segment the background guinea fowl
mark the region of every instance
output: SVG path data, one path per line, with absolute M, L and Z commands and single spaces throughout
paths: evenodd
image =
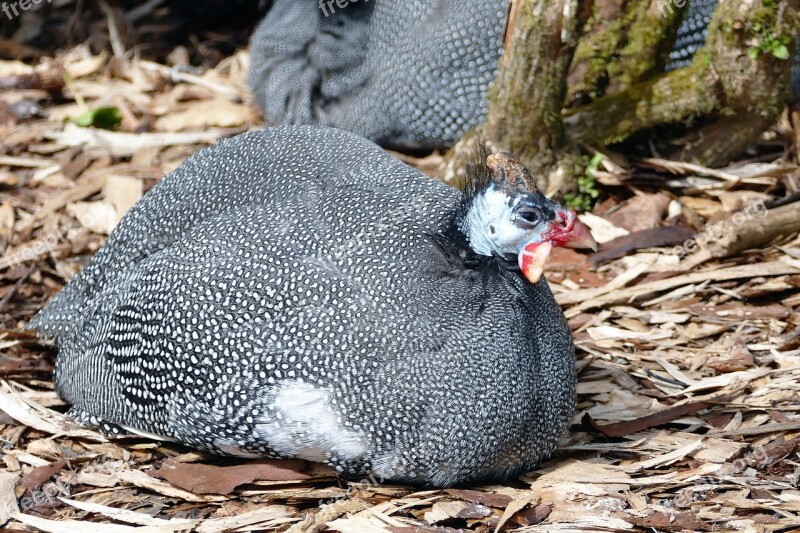
M 486 112 L 486 95 L 501 54 L 508 0 L 374 0 L 349 3 L 345 8 L 309 0 L 276 0 L 252 38 L 250 83 L 257 102 L 264 110 L 268 121 L 286 124 L 323 124 L 356 132 L 383 145 L 398 148 L 438 148 L 451 146 L 467 131 L 481 122 Z M 705 41 L 706 31 L 717 2 L 713 0 L 692 0 L 670 56 L 669 69 L 685 66 Z M 800 98 L 800 53 L 798 49 L 793 76 L 794 98 Z
M 368 471 L 388 479 L 445 485 L 487 478 L 502 479 L 529 468 L 551 452 L 572 417 L 575 399 L 574 349 L 566 322 L 540 272 L 551 245 L 594 243 L 575 215 L 540 195 L 527 171 L 507 156 L 492 156 L 467 194 L 429 179 L 359 136 L 339 130 L 298 125 L 245 134 L 196 153 L 130 211 L 91 262 L 32 322 L 32 327 L 56 338 L 60 349 L 53 380 L 58 391 L 73 406 L 72 415 L 86 423 L 181 442 L 215 453 L 298 457 L 328 463 L 351 475 Z
M 358 133 L 381 144 L 402 148 L 442 147 L 451 145 L 470 127 L 480 122 L 487 110 L 485 96 L 493 79 L 500 54 L 508 0 L 377 0 L 349 3 L 346 7 L 321 9 L 317 1 L 277 0 L 252 37 L 250 83 L 258 103 L 263 107 L 268 120 L 280 123 L 330 125 Z

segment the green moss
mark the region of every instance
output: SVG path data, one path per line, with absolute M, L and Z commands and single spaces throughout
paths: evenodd
M 581 80 L 572 84 L 570 99 L 577 94 L 587 95 L 594 99 L 602 97 L 609 91 L 616 92 L 648 78 L 661 71 L 666 59 L 670 38 L 677 29 L 682 13 L 682 8 L 655 14 L 651 13 L 651 3 L 647 1 L 627 0 L 619 17 L 611 21 L 602 20 L 595 12 L 585 27 L 585 33 L 576 51 L 575 62 L 581 74 Z M 597 29 L 602 24 L 602 30 Z
M 566 112 L 566 121 L 572 138 L 597 146 L 610 144 L 621 141 L 638 131 L 662 124 L 680 122 L 688 116 L 695 116 L 711 113 L 720 106 L 720 95 L 718 90 L 703 82 L 707 75 L 707 71 L 694 64 L 690 67 L 676 70 L 645 82 L 634 85 L 625 90 L 605 97 L 585 107 Z M 647 105 L 637 105 L 641 102 Z
M 762 0 L 762 3 L 752 8 L 744 15 L 732 5 L 718 11 L 712 24 L 716 30 L 711 33 L 708 48 L 714 58 L 714 68 L 719 73 L 720 85 L 725 94 L 723 99 L 727 105 L 738 111 L 761 116 L 775 115 L 783 109 L 789 88 L 789 71 L 787 63 L 791 56 L 800 21 L 796 2 L 779 2 L 775 0 Z M 728 51 L 736 51 L 740 54 L 736 57 Z
M 748 14 L 747 20 L 743 22 L 737 19 L 725 19 L 720 22 L 721 33 L 726 45 L 744 45 L 748 47 L 748 56 L 755 61 L 760 55 L 770 55 L 781 60 L 788 60 L 791 56 L 790 51 L 793 41 L 792 28 L 796 28 L 797 20 L 791 13 L 787 14 L 786 19 L 782 25 L 779 19 L 782 14 L 777 1 L 773 0 L 763 0 L 763 4 L 751 10 Z
M 789 59 L 793 38 L 797 31 L 797 25 L 800 21 L 796 10 L 785 6 L 781 7 L 776 0 L 763 0 L 762 4 L 751 8 L 745 17 L 741 17 L 735 9 L 731 8 L 717 12 L 712 23 L 719 31 L 710 31 L 709 48 L 719 45 L 730 48 L 739 49 L 747 49 L 752 60 L 763 54 L 767 54 L 779 59 Z M 721 39 L 722 43 L 716 43 L 716 39 Z
M 782 2 L 778 6 L 778 0 L 764 0 L 763 4 L 745 12 L 734 2 L 720 3 L 710 27 L 708 43 L 697 54 L 689 67 L 633 84 L 621 91 L 612 93 L 585 106 L 567 111 L 565 120 L 569 138 L 596 146 L 601 146 L 624 140 L 634 133 L 664 124 L 680 123 L 698 116 L 713 117 L 699 139 L 679 155 L 713 165 L 723 164 L 751 142 L 783 109 L 788 88 L 788 70 L 785 59 L 790 57 L 800 24 L 797 2 Z M 652 34 L 631 35 L 625 46 L 619 50 L 620 64 L 628 60 L 630 71 L 621 71 L 618 77 L 631 79 L 654 64 L 653 59 L 647 56 L 637 57 L 636 52 L 658 40 L 656 27 L 652 27 Z M 728 130 L 737 119 L 746 127 L 741 132 Z M 609 66 L 606 70 L 613 76 L 616 72 Z M 646 23 L 636 27 L 647 28 Z

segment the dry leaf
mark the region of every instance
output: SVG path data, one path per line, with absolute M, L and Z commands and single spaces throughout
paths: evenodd
M 458 517 L 462 511 L 466 509 L 468 505 L 467 503 L 459 501 L 448 501 L 446 502 L 436 502 L 430 510 L 424 514 L 424 520 L 429 524 L 435 524 Z
M 182 110 L 177 112 L 173 111 L 159 118 L 154 126 L 160 131 L 166 131 L 173 132 L 191 130 L 196 130 L 213 127 L 231 128 L 241 126 L 253 121 L 254 117 L 252 111 L 247 105 L 234 103 L 227 99 L 216 99 L 209 101 L 193 101 L 185 104 Z
M 694 236 L 695 232 L 689 229 L 676 226 L 668 226 L 638 231 L 603 243 L 599 251 L 589 256 L 588 260 L 597 263 L 608 261 L 622 257 L 633 251 L 649 248 L 672 247 L 683 243 Z
M 26 491 L 32 491 L 36 490 L 49 479 L 59 472 L 60 472 L 67 462 L 64 458 L 51 464 L 34 468 L 28 473 L 24 475 L 19 485 L 19 488 Z
M 577 218 L 589 227 L 593 237 L 598 244 L 606 243 L 614 239 L 628 235 L 630 232 L 613 224 L 613 223 L 601 217 L 588 213 L 583 213 Z
M 0 527 L 4 526 L 13 515 L 19 511 L 17 500 L 15 493 L 15 486 L 20 477 L 18 473 L 14 473 L 6 471 L 0 471 Z
M 523 509 L 532 502 L 535 497 L 534 493 L 527 493 L 513 499 L 508 505 L 504 511 L 494 531 L 498 533 L 503 526 L 510 520 L 512 516 Z
M 664 194 L 644 194 L 633 197 L 612 213 L 604 217 L 613 224 L 632 233 L 657 228 L 666 216 L 671 201 L 670 197 Z
M 196 494 L 217 494 L 226 495 L 234 491 L 236 487 L 256 481 L 295 481 L 309 479 L 309 475 L 302 473 L 308 465 L 302 460 L 261 460 L 239 465 L 225 467 L 202 464 L 182 463 L 166 460 L 160 469 L 149 472 L 152 476 L 167 480 L 174 485 Z
M 68 204 L 66 208 L 68 214 L 76 218 L 83 227 L 93 232 L 106 235 L 110 234 L 119 221 L 119 216 L 116 210 L 111 204 L 104 202 L 79 202 Z
M 134 205 L 143 197 L 143 185 L 142 180 L 137 178 L 124 176 L 113 175 L 107 177 L 102 193 L 105 200 L 113 206 L 117 215 L 117 220 L 120 220 L 127 212 Z

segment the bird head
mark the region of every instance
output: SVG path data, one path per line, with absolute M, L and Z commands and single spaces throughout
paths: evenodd
M 543 272 L 546 260 L 554 246 L 597 249 L 596 243 L 586 226 L 577 219 L 576 213 L 547 198 L 537 189 L 534 179 L 524 165 L 508 153 L 490 154 L 485 161 L 484 176 L 469 194 L 459 225 L 473 250 L 479 255 L 500 257 L 509 263 L 517 265 L 526 279 L 532 283 L 538 282 Z

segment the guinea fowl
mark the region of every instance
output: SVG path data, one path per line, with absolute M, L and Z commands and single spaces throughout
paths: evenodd
M 500 57 L 509 0 L 377 0 L 352 2 L 342 9 L 330 0 L 277 0 L 252 37 L 250 85 L 269 122 L 288 124 L 322 124 L 353 131 L 383 145 L 403 149 L 449 147 L 483 119 L 487 110 L 486 96 Z M 717 0 L 692 0 L 680 29 L 667 67 L 671 69 L 687 65 L 698 48 L 702 47 Z M 800 47 L 793 69 L 794 99 L 800 99 Z
M 321 124 L 353 131 L 381 144 L 399 148 L 430 148 L 450 146 L 467 130 L 481 121 L 487 110 L 485 96 L 494 77 L 501 51 L 508 0 L 377 0 L 353 2 L 342 8 L 325 0 L 276 0 L 251 39 L 251 58 L 250 85 L 268 120 L 286 124 Z
M 489 155 L 466 194 L 427 178 L 361 137 L 340 130 L 305 126 L 283 127 L 240 135 L 194 154 L 131 209 L 88 265 L 35 318 L 31 326 L 56 339 L 60 349 L 53 378 L 58 393 L 73 406 L 70 414 L 87 425 L 176 441 L 214 453 L 237 456 L 294 457 L 328 463 L 344 474 L 372 473 L 385 479 L 444 486 L 482 479 L 503 479 L 532 467 L 551 452 L 572 418 L 575 400 L 574 348 L 566 321 L 540 273 L 552 245 L 595 245 L 588 232 L 573 213 L 541 195 L 527 170 L 507 154 Z

